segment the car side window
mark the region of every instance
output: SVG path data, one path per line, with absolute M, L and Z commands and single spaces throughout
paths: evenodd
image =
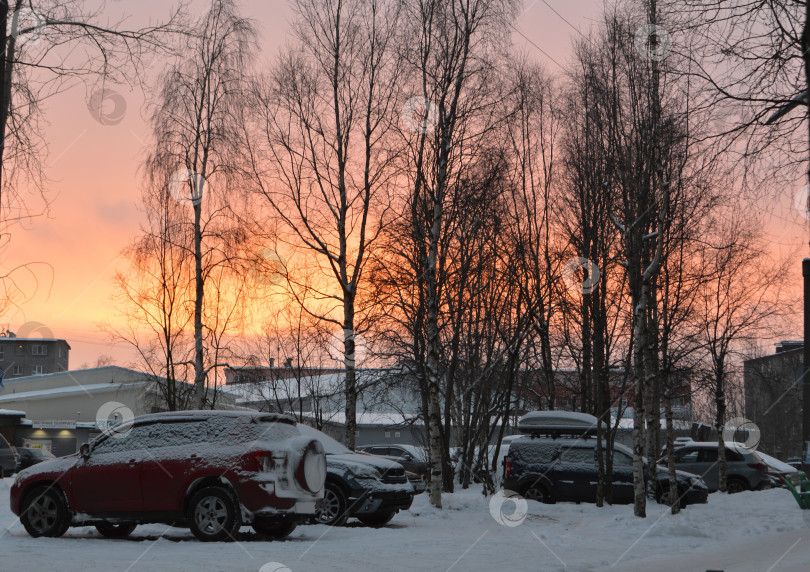
M 148 442 L 144 444 L 151 448 L 157 448 L 171 446 L 180 446 L 198 443 L 209 442 L 206 433 L 206 423 L 202 421 L 187 422 L 177 422 L 155 423 L 149 426 L 150 429 L 146 438 Z
M 718 453 L 717 449 L 713 448 L 706 448 L 701 451 L 700 462 L 713 463 L 718 462 Z
M 693 463 L 697 462 L 700 454 L 700 450 L 696 449 L 682 449 L 675 453 L 675 462 L 680 463 Z
M 383 456 L 388 456 L 389 454 L 389 448 L 385 447 L 373 447 L 375 448 L 371 448 L 369 452 L 374 455 Z
M 563 449 L 561 459 L 564 463 L 583 464 L 587 464 L 591 465 L 595 463 L 594 449 L 590 448 L 575 447 L 571 448 Z
M 623 467 L 633 466 L 633 461 L 631 457 L 624 453 L 616 451 L 614 454 L 614 466 Z
M 546 443 L 540 443 L 530 441 L 526 442 L 517 442 L 510 445 L 509 455 L 516 461 L 532 464 L 544 464 L 551 463 L 559 457 L 560 451 L 560 446 L 556 444 Z
M 92 453 L 94 455 L 132 451 L 149 447 L 149 436 L 152 429 L 152 425 L 140 425 L 119 433 L 114 433 L 94 445 Z

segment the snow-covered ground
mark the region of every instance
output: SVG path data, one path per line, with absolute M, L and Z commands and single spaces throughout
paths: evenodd
M 691 506 L 675 517 L 653 502 L 648 505 L 648 519 L 633 518 L 631 505 L 597 509 L 594 505 L 561 503 L 547 506 L 528 500 L 526 518 L 517 526 L 500 525 L 491 510 L 504 522 L 515 525 L 514 502 L 506 500 L 499 511 L 495 501 L 482 497 L 479 487 L 445 496 L 443 512 L 429 506 L 426 493 L 418 496 L 411 511 L 401 513 L 384 529 L 371 529 L 356 523 L 340 529 L 317 525 L 299 527 L 286 541 L 261 541 L 245 527 L 237 543 L 200 543 L 187 530 L 155 525 L 138 527 L 129 540 L 102 539 L 93 528 L 71 528 L 64 537 L 56 539 L 31 539 L 8 508 L 8 491 L 13 479 L 0 481 L 0 571 L 27 570 L 64 572 L 213 571 L 243 572 L 293 572 L 414 570 L 427 571 L 627 570 L 686 571 L 810 571 L 810 515 L 804 515 L 786 489 L 728 495 L 711 494 L 707 505 Z

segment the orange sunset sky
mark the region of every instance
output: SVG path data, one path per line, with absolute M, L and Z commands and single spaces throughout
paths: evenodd
M 126 114 L 118 125 L 101 125 L 88 112 L 86 87 L 79 85 L 44 104 L 48 124 L 43 126 L 50 151 L 46 160 L 50 209 L 46 217 L 40 217 L 15 230 L 5 259 L 0 262 L 6 269 L 21 263 L 39 262 L 31 267 L 40 285 L 21 307 L 0 318 L 0 328 L 16 331 L 27 321 L 43 322 L 56 337 L 65 338 L 72 345 L 71 370 L 86 364 L 93 366 L 100 354 L 112 355 L 118 365 L 129 365 L 133 360 L 125 346 L 113 346 L 95 324 L 102 321 L 115 321 L 116 309 L 111 299 L 114 271 L 125 267 L 119 253 L 138 234 L 141 215 L 139 204 L 139 169 L 151 136 L 144 120 L 144 94 L 124 86 L 113 86 L 126 100 Z M 511 31 L 515 45 L 554 72 L 561 72 L 560 65 L 567 66 L 571 44 L 580 31 L 585 32 L 600 18 L 601 0 L 526 0 L 516 27 L 525 37 Z M 786 190 L 778 200 L 763 201 L 760 207 L 766 215 L 775 253 L 789 250 L 807 241 L 807 222 L 794 207 L 794 197 L 802 184 Z M 287 40 L 292 11 L 286 0 L 243 0 L 244 13 L 255 20 L 262 40 L 261 62 L 271 61 Z M 107 3 L 110 14 L 129 13 L 132 26 L 144 24 L 150 16 L 158 19 L 168 14 L 167 2 L 160 0 L 125 0 Z M 197 0 L 190 5 L 202 15 L 209 2 Z M 155 60 L 150 69 L 157 75 L 164 63 Z M 34 291 L 34 283 L 28 283 L 29 293 Z M 800 264 L 797 259 L 796 272 L 800 277 Z

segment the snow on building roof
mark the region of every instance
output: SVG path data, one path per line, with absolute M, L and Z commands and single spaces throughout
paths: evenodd
M 15 416 L 24 416 L 26 412 L 16 410 L 0 409 L 0 415 Z
M 304 376 L 299 379 L 294 378 L 274 379 L 269 380 L 220 386 L 220 390 L 233 395 L 237 403 L 260 403 L 276 397 L 273 390 L 277 391 L 279 399 L 298 398 L 297 394 L 292 394 L 292 390 L 296 390 L 300 382 L 301 397 L 309 397 L 314 393 L 326 397 L 341 393 L 344 386 L 345 372 L 333 372 Z M 360 387 L 376 382 L 383 376 L 389 373 L 390 370 L 372 369 L 366 370 L 357 370 L 357 383 Z
M 683 420 L 673 419 L 673 428 L 676 430 L 691 430 L 692 422 Z M 633 429 L 634 423 L 633 419 L 621 418 L 618 425 L 619 429 Z M 660 425 L 661 429 L 666 429 L 666 418 L 660 418 Z M 616 421 L 615 417 L 611 417 L 611 426 L 615 426 Z
M 144 381 L 140 383 L 119 384 L 109 383 L 86 385 L 79 385 L 71 387 L 60 387 L 42 390 L 4 394 L 0 395 L 0 402 L 9 401 L 14 401 L 24 399 L 32 399 L 45 398 L 57 395 L 83 392 L 94 393 L 117 390 L 127 386 L 143 385 Z
M 418 416 L 414 414 L 386 413 L 368 412 L 358 412 L 356 415 L 356 423 L 359 425 L 405 425 L 415 420 Z M 345 424 L 346 419 L 345 412 L 323 412 L 322 415 L 324 421 L 332 423 Z M 304 417 L 312 416 L 312 413 L 304 412 Z
M 132 369 L 114 365 L 100 367 L 72 370 L 27 376 L 8 378 L 3 379 L 4 384 L 24 382 L 35 380 L 39 381 L 45 379 L 63 376 L 73 377 L 86 373 L 90 373 L 105 370 L 116 370 L 121 372 L 125 372 L 129 374 L 136 374 L 145 377 L 152 377 L 151 374 Z

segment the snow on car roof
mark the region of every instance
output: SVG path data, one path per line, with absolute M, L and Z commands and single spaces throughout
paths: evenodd
M 757 452 L 759 455 L 759 451 L 755 451 L 755 447 L 747 447 L 744 443 L 732 442 L 729 441 L 724 443 L 726 447 L 743 453 L 750 452 Z M 700 442 L 698 441 L 685 442 L 684 447 L 718 447 L 718 442 L 716 441 Z
M 184 419 L 190 417 L 225 417 L 258 418 L 295 424 L 295 420 L 291 417 L 286 415 L 274 413 L 253 411 L 215 410 L 185 410 L 181 411 L 174 411 L 149 414 L 137 417 L 136 422 L 144 421 L 174 419 Z

